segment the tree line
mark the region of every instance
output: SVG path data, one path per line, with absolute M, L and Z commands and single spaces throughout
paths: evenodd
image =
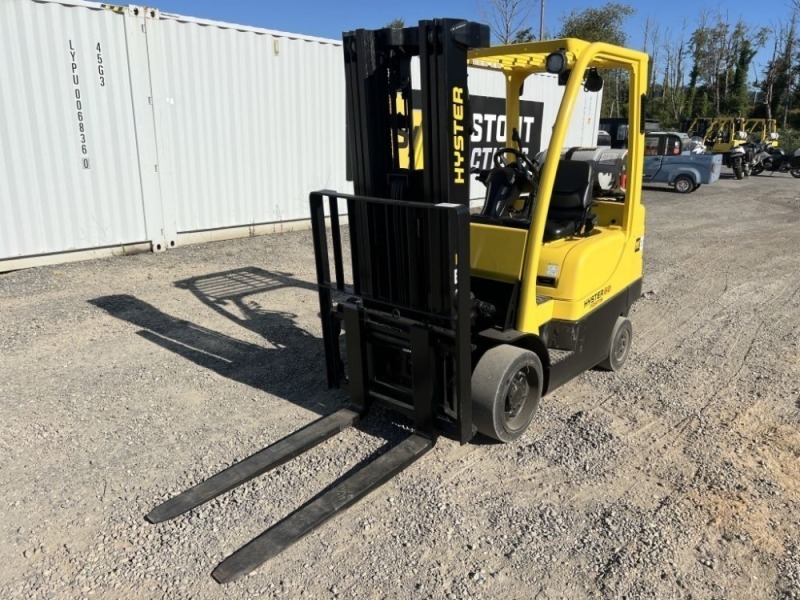
M 665 127 L 679 127 L 695 117 L 731 116 L 773 118 L 783 127 L 800 128 L 800 50 L 797 31 L 800 0 L 792 0 L 792 4 L 780 7 L 785 13 L 777 25 L 755 26 L 740 19 L 733 21 L 719 10 L 702 10 L 693 26 L 685 18 L 679 31 L 674 31 L 648 16 L 643 22 L 643 50 L 650 55 L 648 113 Z M 637 13 L 635 7 L 619 2 L 610 2 L 599 7 L 573 11 L 561 19 L 559 29 L 546 37 L 575 37 L 591 41 L 602 41 L 624 46 L 628 45 L 631 18 Z M 535 39 L 529 17 L 540 0 L 486 0 L 483 12 L 497 43 L 516 43 Z M 606 82 L 602 110 L 602 116 L 627 116 L 626 86 L 621 84 L 624 73 L 610 72 L 605 74 Z M 758 72 L 752 60 L 765 47 L 772 51 L 766 66 Z

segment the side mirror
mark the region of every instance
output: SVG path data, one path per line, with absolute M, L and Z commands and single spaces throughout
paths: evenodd
M 588 92 L 599 92 L 603 87 L 604 82 L 602 77 L 598 72 L 596 68 L 590 68 L 587 72 L 585 81 L 584 82 L 584 90 Z

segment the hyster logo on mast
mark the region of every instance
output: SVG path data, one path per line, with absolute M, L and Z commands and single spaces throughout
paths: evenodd
M 453 124 L 454 158 L 453 168 L 454 174 L 454 182 L 458 184 L 465 184 L 465 169 L 464 165 L 465 161 L 464 151 L 465 151 L 464 121 L 463 88 L 458 87 L 454 87 L 452 96 L 453 108 Z

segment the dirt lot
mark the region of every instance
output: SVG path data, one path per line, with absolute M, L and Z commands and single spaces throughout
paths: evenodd
M 429 456 L 241 582 L 219 587 L 208 574 L 220 560 L 366 458 L 405 434 L 382 412 L 274 472 L 169 523 L 154 526 L 142 518 L 156 503 L 345 403 L 344 394 L 326 390 L 310 233 L 301 232 L 181 248 L 162 254 L 109 259 L 0 275 L 0 597 L 4 599 L 73 598 L 522 598 L 800 598 L 800 182 L 780 174 L 738 182 L 728 179 L 685 196 L 662 190 L 646 190 L 648 217 L 644 294 L 632 312 L 635 352 L 621 373 L 588 372 L 545 399 L 530 431 L 515 445 L 438 443 Z

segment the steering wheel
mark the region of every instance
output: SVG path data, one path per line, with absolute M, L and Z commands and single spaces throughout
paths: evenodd
M 537 174 L 537 169 L 534 164 L 524 153 L 517 149 L 508 147 L 503 147 L 496 151 L 493 158 L 495 166 L 501 168 L 508 167 L 509 163 L 505 156 L 508 153 L 513 154 L 517 160 L 517 164 L 522 168 L 530 173 L 531 177 L 535 177 Z

